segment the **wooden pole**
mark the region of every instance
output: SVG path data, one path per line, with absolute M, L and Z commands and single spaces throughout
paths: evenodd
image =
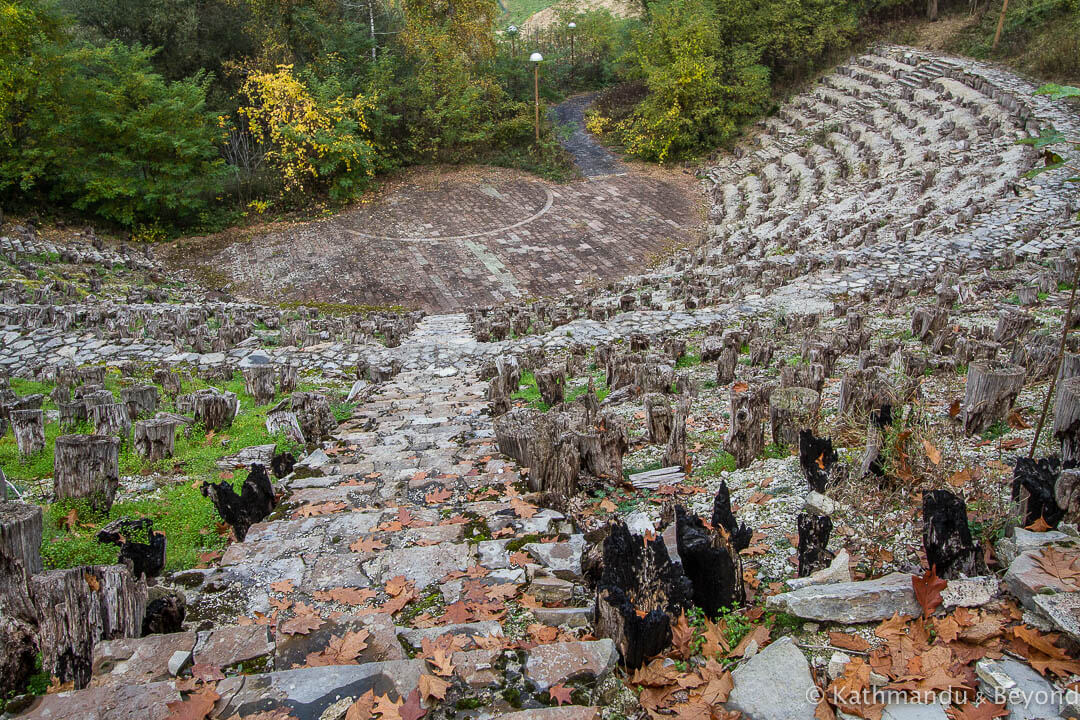
M 1071 295 L 1064 322 L 1059 348 L 1058 357 L 1037 426 L 1028 457 L 1033 458 L 1040 435 L 1045 423 L 1051 400 L 1053 396 L 1058 376 L 1060 372 L 1065 350 L 1068 333 L 1071 327 L 1073 310 L 1077 292 L 1077 286 L 1080 282 L 1080 258 L 1077 258 L 1074 272 Z
M 992 46 L 992 50 L 997 48 L 1002 32 L 1007 10 L 1009 0 L 1003 0 L 1002 8 Z
M 540 115 L 539 92 L 539 63 L 537 62 L 534 69 L 535 103 L 535 131 L 536 143 L 539 144 L 540 140 Z

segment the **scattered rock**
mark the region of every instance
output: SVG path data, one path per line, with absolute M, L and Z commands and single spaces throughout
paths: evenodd
M 807 619 L 852 624 L 881 621 L 897 613 L 916 617 L 922 610 L 915 599 L 911 583 L 911 575 L 904 573 L 893 573 L 879 579 L 863 581 L 811 586 L 797 590 L 768 597 L 766 603 L 767 609 L 789 613 Z
M 814 716 L 816 704 L 809 699 L 816 690 L 806 658 L 790 637 L 783 637 L 770 645 L 733 672 L 734 686 L 726 704 L 727 709 L 740 711 L 750 720 L 790 720 L 794 718 L 810 718 Z

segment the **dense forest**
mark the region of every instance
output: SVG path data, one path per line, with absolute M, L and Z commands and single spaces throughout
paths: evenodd
M 382 173 L 419 162 L 491 163 L 557 176 L 563 169 L 555 128 L 546 126 L 540 143 L 534 142 L 530 51 L 544 52 L 542 92 L 547 102 L 583 89 L 609 88 L 590 126 L 641 159 L 668 162 L 716 148 L 773 105 L 777 86 L 797 82 L 883 16 L 924 12 L 922 0 L 645 0 L 640 18 L 619 19 L 598 11 L 575 15 L 543 33 L 518 36 L 496 27 L 499 10 L 494 0 L 0 0 L 0 202 L 4 207 L 66 209 L 131 229 L 138 238 L 153 239 L 179 229 L 210 229 L 239 221 L 243 215 L 340 203 L 356 198 Z

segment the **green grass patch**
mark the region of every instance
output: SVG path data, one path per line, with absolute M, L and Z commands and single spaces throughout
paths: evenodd
M 703 465 L 698 468 L 696 472 L 707 477 L 719 476 L 724 471 L 732 472 L 737 469 L 736 460 L 733 455 L 723 450 L 719 450 Z

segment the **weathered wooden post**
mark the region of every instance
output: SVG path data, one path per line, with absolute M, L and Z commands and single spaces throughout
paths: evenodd
M 9 415 L 20 455 L 27 457 L 37 454 L 45 448 L 44 415 L 42 409 L 25 409 L 23 410 L 12 410 Z
M 112 436 L 88 435 L 65 435 L 57 438 L 54 451 L 54 487 L 57 498 L 86 498 L 96 510 L 106 512 L 110 509 L 119 485 L 119 459 L 120 439 Z

